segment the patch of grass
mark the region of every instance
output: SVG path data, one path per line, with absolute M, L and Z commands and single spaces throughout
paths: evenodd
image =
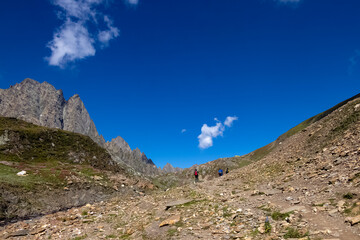
M 86 211 L 84 211 L 80 214 L 83 216 L 87 216 L 88 214 L 88 212 Z
M 104 238 L 109 239 L 117 238 L 118 237 L 112 234 L 110 235 L 108 235 Z
M 18 166 L 9 166 L 0 164 L 0 182 L 3 184 L 8 184 L 12 186 L 19 186 L 24 188 L 30 190 L 37 186 L 49 184 L 53 185 L 62 186 L 65 182 L 59 178 L 60 172 L 55 169 L 46 167 L 42 169 L 35 171 L 37 165 L 29 166 L 25 164 Z M 26 169 L 28 175 L 24 176 L 17 176 L 17 173 L 23 169 Z
M 131 235 L 127 234 L 124 234 L 119 237 L 121 239 L 130 239 Z
M 335 206 L 336 206 L 336 199 L 332 198 L 330 200 L 329 198 L 330 204 L 330 205 Z
M 252 237 L 257 237 L 255 236 L 259 235 L 259 232 L 257 228 L 255 229 L 253 229 L 250 234 Z
M 188 207 L 195 204 L 206 201 L 207 200 L 192 200 L 192 201 L 179 205 L 175 206 L 178 208 L 184 207 Z
M 349 216 L 356 216 L 360 215 L 360 207 L 355 204 L 357 203 L 353 203 L 351 206 L 347 207 L 344 211 L 345 214 Z
M 353 199 L 354 195 L 355 194 L 353 194 L 349 192 L 349 193 L 344 194 L 343 197 L 345 199 Z
M 171 228 L 167 231 L 167 233 L 169 236 L 173 236 L 177 233 L 177 229 Z
M 345 131 L 354 123 L 358 122 L 360 119 L 360 113 L 359 111 L 355 111 L 342 122 L 339 126 L 332 130 L 335 133 L 339 132 L 341 133 Z
M 185 225 L 183 221 L 179 221 L 175 223 L 174 226 L 179 227 L 184 227 Z
M 265 208 L 267 207 L 264 205 L 260 206 L 257 208 L 266 212 L 270 212 L 273 211 L 269 208 Z
M 79 236 L 72 239 L 73 240 L 82 240 L 87 238 L 87 234 L 84 234 L 86 235 Z
M 349 214 L 353 211 L 352 210 L 351 208 L 346 208 L 344 211 L 344 213 L 348 215 Z
M 267 145 L 254 151 L 250 157 L 251 162 L 252 161 L 256 161 L 260 160 L 270 153 L 274 148 L 274 143 L 271 143 Z
M 222 211 L 223 209 L 223 217 L 226 218 L 232 216 L 231 212 L 230 212 L 228 207 L 223 207 Z
M 307 232 L 303 234 L 296 229 L 291 227 L 287 228 L 287 231 L 284 236 L 285 239 L 292 238 L 301 238 L 308 237 L 309 235 L 309 233 Z
M 271 215 L 272 219 L 277 221 L 280 220 L 284 220 L 288 217 L 289 217 L 292 212 L 282 213 L 281 213 L 277 211 L 273 212 Z
M 265 224 L 265 233 L 270 233 L 272 228 L 272 227 L 269 221 L 266 221 Z

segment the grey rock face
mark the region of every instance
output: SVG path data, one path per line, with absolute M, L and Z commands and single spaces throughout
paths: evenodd
M 141 152 L 138 148 L 132 150 L 128 144 L 124 139 L 119 136 L 110 142 L 105 142 L 105 147 L 112 156 L 114 160 L 125 163 L 125 164 L 139 172 L 148 175 L 154 175 L 159 174 L 160 171 L 158 170 L 152 160 L 147 158 L 145 154 Z
M 181 171 L 183 169 L 176 167 L 178 168 L 173 167 L 170 163 L 167 163 L 163 168 L 162 172 L 163 171 L 165 173 L 173 173 Z
M 2 116 L 18 118 L 38 125 L 55 128 L 63 129 L 63 115 L 62 110 L 66 102 L 64 98 L 61 90 L 57 90 L 51 85 L 45 82 L 41 84 L 38 82 L 30 79 L 26 79 L 21 83 L 15 85 L 8 89 L 0 89 L 0 115 Z
M 114 160 L 124 163 L 132 168 L 136 171 L 148 175 L 158 174 L 159 172 L 152 160 L 147 158 L 145 154 L 138 149 L 132 151 L 130 147 L 123 138 L 118 137 L 109 142 L 105 143 L 104 138 L 98 134 L 96 127 L 78 94 L 72 96 L 67 102 L 64 98 L 62 90 L 57 90 L 50 84 L 46 82 L 40 83 L 31 79 L 26 79 L 19 84 L 12 86 L 8 89 L 0 89 L 0 116 L 18 118 L 34 124 L 48 127 L 61 129 L 86 135 L 93 139 L 97 143 L 101 146 L 106 148 L 112 156 Z
M 103 146 L 105 142 L 102 136 L 99 136 L 94 123 L 91 119 L 85 107 L 78 94 L 76 94 L 67 101 L 63 110 L 64 125 L 63 129 L 73 132 L 79 133 L 90 136 L 92 139 L 100 145 Z

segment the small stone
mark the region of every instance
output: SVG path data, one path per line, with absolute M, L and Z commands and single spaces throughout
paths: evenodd
M 348 222 L 352 225 L 356 225 L 354 224 L 360 223 L 360 215 L 359 215 L 355 217 L 349 217 L 345 219 L 345 222 Z
M 180 215 L 175 215 L 163 221 L 159 224 L 159 227 L 170 225 L 174 225 L 176 223 L 180 221 Z

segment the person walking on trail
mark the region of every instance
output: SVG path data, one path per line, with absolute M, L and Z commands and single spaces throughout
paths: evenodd
M 221 169 L 220 168 L 218 172 L 219 176 L 220 178 L 223 174 L 223 170 Z
M 228 174 L 229 173 L 229 169 L 227 168 L 225 173 Z
M 198 182 L 199 180 L 198 176 L 198 172 L 197 169 L 195 169 L 194 174 L 195 178 L 195 182 Z

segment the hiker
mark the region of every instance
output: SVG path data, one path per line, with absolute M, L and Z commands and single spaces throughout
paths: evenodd
M 227 167 L 226 172 L 227 175 L 229 173 L 229 169 Z
M 220 168 L 218 172 L 219 176 L 220 178 L 223 174 L 223 170 L 221 169 Z
M 199 181 L 198 177 L 198 173 L 197 169 L 195 169 L 194 174 L 195 178 L 195 182 L 198 182 Z

